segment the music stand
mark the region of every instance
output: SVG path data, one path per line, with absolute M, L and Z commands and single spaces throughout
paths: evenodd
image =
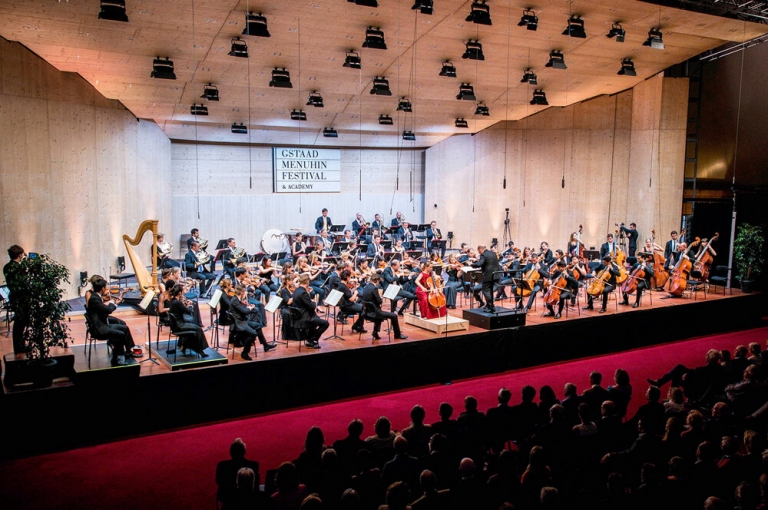
M 331 233 L 343 233 L 346 226 L 345 224 L 334 224 L 329 228 L 328 232 Z
M 265 311 L 272 313 L 273 319 L 273 342 L 277 342 L 276 323 L 275 314 L 283 300 L 280 296 L 274 294 L 265 307 Z M 287 345 L 287 341 L 281 341 L 279 342 Z
M 392 246 L 392 240 L 383 240 L 379 243 L 384 247 L 385 250 L 391 250 Z
M 349 244 L 349 242 L 343 241 L 345 242 L 340 242 L 336 241 L 338 242 L 334 242 L 331 248 L 331 252 L 334 253 L 340 253 L 348 248 Z
M 228 240 L 226 239 L 222 239 L 218 241 L 215 249 L 217 250 L 226 249 L 228 246 Z
M 220 289 L 216 289 L 208 303 L 210 309 L 216 308 L 219 304 L 223 293 Z M 217 324 L 214 328 L 215 344 L 214 349 L 218 350 L 221 348 L 219 344 L 219 329 Z M 215 325 L 211 324 L 212 328 Z
M 337 318 L 338 314 L 337 307 L 340 300 L 343 295 L 343 293 L 335 289 L 334 288 L 324 300 L 326 305 L 334 306 L 334 322 L 333 335 L 332 335 L 322 340 L 327 340 L 338 339 L 344 341 L 346 340 L 337 334 Z
M 412 258 L 416 259 L 420 259 L 422 256 L 424 252 L 421 250 L 407 250 L 406 253 Z
M 441 257 L 443 257 L 445 253 L 447 241 L 442 239 L 440 240 L 433 239 L 431 242 L 430 251 L 439 249 L 441 252 Z
M 143 310 L 144 310 L 147 317 L 147 338 L 148 354 L 148 358 L 140 361 L 139 363 L 149 361 L 159 366 L 157 359 L 152 356 L 151 341 L 151 335 L 150 314 L 148 313 L 148 309 L 154 299 L 155 293 L 153 290 L 148 290 L 144 297 L 138 306 Z

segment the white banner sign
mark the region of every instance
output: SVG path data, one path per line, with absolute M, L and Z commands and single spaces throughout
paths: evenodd
M 274 193 L 296 193 L 300 192 L 311 193 L 340 193 L 340 149 L 273 148 L 273 161 Z

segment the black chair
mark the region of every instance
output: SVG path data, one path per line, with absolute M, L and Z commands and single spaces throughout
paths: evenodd
M 230 327 L 233 322 L 230 315 L 229 316 L 228 304 L 225 304 L 225 296 L 223 296 L 219 302 L 217 307 L 210 308 L 210 322 L 211 326 L 214 330 L 213 337 L 214 349 L 220 349 L 219 334 L 219 330 L 225 331 L 227 327 Z M 229 348 L 227 344 L 227 351 Z
M 298 308 L 293 306 L 289 306 L 291 320 L 292 324 L 291 326 L 296 333 L 299 339 L 299 351 L 301 351 L 302 342 L 306 343 L 307 339 L 307 329 L 296 326 L 302 319 L 302 311 Z M 289 344 L 289 340 L 284 338 L 287 347 Z
M 387 333 L 389 342 L 391 342 L 391 322 L 389 318 L 382 317 L 378 317 L 378 311 L 375 305 L 371 302 L 366 301 L 362 301 L 364 322 L 370 322 L 375 324 L 377 322 L 386 322 L 387 328 Z M 361 340 L 362 332 L 359 335 L 359 340 Z M 374 343 L 376 339 L 374 337 L 371 342 Z
M 230 344 L 232 347 L 232 359 L 234 359 L 236 347 L 242 347 L 244 344 L 240 332 L 236 330 L 236 320 L 230 311 L 226 309 L 226 313 L 222 316 L 222 320 L 226 315 L 226 322 L 229 329 L 226 352 L 229 353 Z M 253 353 L 254 357 L 256 357 L 256 350 L 254 346 Z
M 88 368 L 91 369 L 91 358 L 92 344 L 94 340 L 108 341 L 108 338 L 100 337 L 90 317 L 87 312 L 84 316 L 86 324 L 86 335 L 84 343 L 84 355 L 87 348 L 87 360 Z M 111 349 L 107 341 L 107 352 L 110 353 Z
M 173 314 L 169 313 L 167 315 L 169 319 L 170 325 L 168 343 L 166 351 L 166 355 L 174 354 L 174 362 L 175 364 L 178 348 L 178 343 L 180 338 L 196 336 L 196 331 L 190 330 L 182 330 L 176 318 Z M 176 338 L 176 343 L 173 349 L 170 349 L 172 338 Z M 195 353 L 196 357 L 200 357 L 198 353 Z
M 159 341 L 160 333 L 163 327 L 168 327 L 169 329 L 171 324 L 169 317 L 170 314 L 167 312 L 162 312 L 162 313 L 158 311 L 158 314 L 156 320 L 156 324 L 157 328 L 156 333 L 156 349 L 159 349 Z
M 723 287 L 723 294 L 725 294 L 725 290 L 728 285 L 728 267 L 724 265 L 715 266 L 714 271 L 710 272 L 709 281 L 710 285 L 714 286 L 713 291 L 716 295 L 716 287 Z M 729 292 L 732 296 L 733 291 L 733 287 L 729 287 Z

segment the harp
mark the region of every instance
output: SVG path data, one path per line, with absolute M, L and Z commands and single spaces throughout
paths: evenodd
M 157 290 L 156 282 L 157 280 L 157 246 L 158 220 L 146 220 L 141 223 L 134 239 L 125 234 L 122 237 L 134 271 L 139 287 L 140 291 L 143 297 L 149 290 Z M 153 237 L 152 252 L 152 271 L 150 273 L 138 254 L 133 248 L 139 245 L 145 233 L 151 232 Z

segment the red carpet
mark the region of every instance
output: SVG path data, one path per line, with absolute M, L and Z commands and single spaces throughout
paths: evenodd
M 55 509 L 106 508 L 121 509 L 214 508 L 216 487 L 214 477 L 216 463 L 227 457 L 229 444 L 236 437 L 242 437 L 248 446 L 248 457 L 261 462 L 261 484 L 267 469 L 276 468 L 282 461 L 294 459 L 301 451 L 306 431 L 313 425 L 321 426 L 328 444 L 346 435 L 346 425 L 352 418 L 360 417 L 365 423 L 364 437 L 373 433 L 373 423 L 378 416 L 388 416 L 397 430 L 408 426 L 410 408 L 418 402 L 427 410 L 427 422 L 437 421 L 437 406 L 444 401 L 451 402 L 458 416 L 465 395 L 474 395 L 479 401 L 481 411 L 495 405 L 498 388 L 505 386 L 513 390 L 513 404 L 518 402 L 522 385 L 530 384 L 538 388 L 545 384 L 552 385 L 559 397 L 566 382 L 575 382 L 580 393 L 586 387 L 589 372 L 597 370 L 604 374 L 604 385 L 611 384 L 614 370 L 620 367 L 629 371 L 635 389 L 629 415 L 642 403 L 647 377 L 657 377 L 674 364 L 680 362 L 690 366 L 703 365 L 705 352 L 710 348 L 733 350 L 736 345 L 757 341 L 763 346 L 768 336 L 768 327 L 692 340 L 594 358 L 544 366 L 440 386 L 429 387 L 353 400 L 154 435 L 60 453 L 0 463 L 0 507 L 7 509 Z M 393 376 L 397 375 L 397 367 L 393 367 Z

